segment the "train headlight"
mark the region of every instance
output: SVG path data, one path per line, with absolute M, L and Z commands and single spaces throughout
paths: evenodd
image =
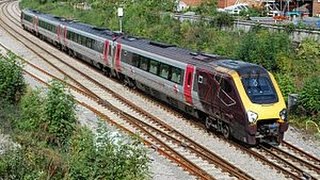
M 257 121 L 258 117 L 258 114 L 254 112 L 250 111 L 247 111 L 248 121 L 252 124 L 253 124 Z
M 287 121 L 287 111 L 288 110 L 284 109 L 280 111 L 279 115 L 282 120 Z

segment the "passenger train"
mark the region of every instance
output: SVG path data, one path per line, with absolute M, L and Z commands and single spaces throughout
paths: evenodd
M 263 142 L 273 145 L 279 145 L 283 139 L 284 133 L 288 128 L 287 112 L 285 102 L 278 86 L 272 74 L 262 67 L 258 65 L 210 54 L 194 52 L 172 45 L 130 36 L 103 28 L 93 26 L 64 18 L 26 9 L 21 12 L 21 24 L 24 29 L 31 32 L 38 37 L 53 44 L 69 54 L 91 63 L 105 73 L 123 80 L 130 86 L 135 87 L 199 119 L 203 120 L 206 128 L 215 130 L 222 133 L 227 138 L 232 137 L 251 146 Z

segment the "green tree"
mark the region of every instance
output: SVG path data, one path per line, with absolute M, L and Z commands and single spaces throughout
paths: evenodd
M 47 122 L 47 130 L 50 135 L 48 138 L 49 142 L 50 143 L 59 147 L 61 147 L 67 144 L 75 128 L 76 123 L 75 108 L 75 101 L 73 97 L 70 93 L 66 93 L 65 89 L 66 89 L 64 84 L 56 80 L 53 80 L 50 85 L 45 106 L 45 114 Z
M 296 77 L 296 82 L 298 86 L 298 87 L 302 87 L 302 83 L 305 79 L 306 78 L 317 75 L 319 76 L 320 74 L 320 54 L 319 50 L 320 48 L 320 44 L 313 40 L 308 40 L 310 39 L 303 41 L 299 46 L 297 52 L 296 58 L 293 59 L 293 71 Z
M 214 15 L 213 21 L 214 22 L 212 22 L 214 26 L 218 27 L 220 29 L 223 27 L 229 27 L 233 26 L 234 21 L 234 17 L 228 13 L 224 12 L 219 12 L 221 13 L 217 13 L 215 17 Z
M 6 101 L 9 103 L 17 103 L 20 99 L 25 89 L 25 84 L 23 76 L 23 68 L 22 64 L 18 61 L 16 57 L 13 53 L 9 52 L 6 57 L 0 54 L 0 101 Z
M 240 45 L 237 51 L 237 58 L 246 61 L 262 65 L 269 70 L 274 71 L 279 70 L 279 66 L 277 62 L 278 55 L 281 53 L 289 54 L 291 51 L 290 41 L 289 36 L 285 33 L 277 32 L 279 33 L 274 33 L 263 29 L 257 28 L 252 31 L 244 35 L 243 39 L 240 43 Z
M 205 0 L 201 1 L 200 7 L 199 5 L 196 9 L 195 9 L 197 13 L 203 16 L 213 16 L 215 15 L 217 11 L 216 12 L 217 6 L 217 0 Z

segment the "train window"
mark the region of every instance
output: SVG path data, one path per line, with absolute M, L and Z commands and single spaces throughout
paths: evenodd
M 133 54 L 132 59 L 132 65 L 136 67 L 139 67 L 139 64 L 140 60 L 139 62 L 140 58 L 139 55 L 135 54 Z
M 249 77 L 242 78 L 242 82 L 247 94 L 252 102 L 260 104 L 269 103 L 274 103 L 278 101 L 278 97 L 275 90 L 271 80 L 269 77 L 270 76 L 259 76 L 261 75 L 254 77 L 253 75 L 251 78 L 249 74 Z
M 159 64 L 159 62 L 152 60 L 150 60 L 150 65 L 149 72 L 150 72 L 154 74 L 158 74 Z
M 104 43 L 102 42 L 96 41 L 96 42 L 98 45 L 98 51 L 101 53 L 103 53 Z M 109 49 L 106 49 L 110 51 L 110 47 Z
M 88 38 L 85 38 L 86 42 L 86 47 L 90 48 L 91 50 L 92 48 L 92 39 Z
M 214 77 L 216 81 L 217 82 L 220 84 L 221 82 L 221 76 L 217 74 L 216 73 Z
M 78 34 L 76 34 L 77 40 L 76 42 L 79 44 L 81 44 L 81 36 Z
M 70 33 L 71 39 L 72 41 L 76 42 L 76 38 L 77 38 L 75 33 L 73 32 Z
M 43 29 L 43 21 L 39 20 L 39 27 L 42 27 Z
M 140 57 L 140 68 L 146 71 L 148 71 L 148 67 L 149 59 L 142 57 Z
M 112 56 L 112 45 L 110 43 L 109 48 L 109 53 L 108 51 L 109 56 Z
M 169 79 L 169 72 L 170 66 L 166 64 L 161 63 L 160 66 L 160 77 L 167 79 Z
M 26 15 L 25 14 L 24 19 L 30 22 L 32 22 L 32 17 L 30 15 Z
M 80 38 L 81 36 L 81 44 L 84 46 L 86 46 L 87 38 L 86 37 L 81 35 Z
M 71 39 L 71 36 L 70 31 L 67 31 L 67 39 Z
M 232 91 L 232 87 L 229 82 L 225 79 L 222 79 L 221 84 L 220 85 L 223 90 L 227 93 L 230 93 Z
M 182 71 L 182 70 L 178 68 L 172 67 L 172 71 L 171 80 L 172 81 L 176 83 L 181 84 L 182 80 L 182 75 L 181 77 Z

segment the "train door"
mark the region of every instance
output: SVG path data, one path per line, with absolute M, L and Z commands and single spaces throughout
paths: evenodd
M 61 24 L 57 26 L 57 34 L 58 42 L 61 44 L 66 46 L 66 41 L 67 31 L 67 27 Z
M 121 71 L 121 54 L 122 46 L 118 41 L 117 44 L 113 46 L 113 61 L 112 65 L 113 63 L 113 67 L 117 72 Z
M 193 77 L 194 71 L 195 69 L 193 65 L 188 64 L 186 68 L 184 82 L 184 95 L 185 101 L 191 105 L 192 103 L 192 93 L 193 81 Z
M 38 27 L 39 20 L 37 16 L 33 16 L 33 29 L 35 34 L 38 35 L 39 30 Z
M 112 54 L 108 51 L 111 51 L 110 44 L 109 40 L 105 40 L 103 48 L 103 61 L 106 66 L 109 66 L 109 61 L 108 57 L 109 59 L 108 55 Z

